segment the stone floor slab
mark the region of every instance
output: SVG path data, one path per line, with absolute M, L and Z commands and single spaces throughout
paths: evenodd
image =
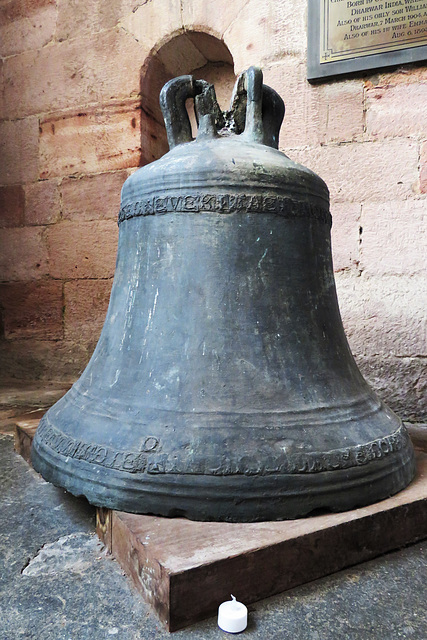
M 410 486 L 393 497 L 370 506 L 342 513 L 323 515 L 289 521 L 239 524 L 195 522 L 179 518 L 171 519 L 104 510 L 98 510 L 98 532 L 145 599 L 155 610 L 163 622 L 172 631 L 186 626 L 213 614 L 221 601 L 229 599 L 230 593 L 237 594 L 242 602 L 251 603 L 370 559 L 427 537 L 427 453 L 417 452 L 417 476 Z
M 118 564 L 95 544 L 93 510 L 88 504 L 45 482 L 13 450 L 12 436 L 0 436 L 0 636 L 2 640 L 105 640 L 110 637 L 125 640 L 166 640 L 170 636 L 121 570 Z M 427 619 L 425 613 L 427 594 L 427 545 L 422 542 L 249 605 L 249 626 L 242 636 L 248 640 L 418 640 L 427 638 Z M 226 637 L 218 628 L 214 616 L 173 634 L 174 640 L 220 640 Z M 64 564 L 47 562 L 45 572 L 33 561 L 45 552 L 49 554 L 60 546 L 66 550 Z
M 390 498 L 369 506 L 341 513 L 320 515 L 290 521 L 254 523 L 217 523 L 195 522 L 184 519 L 137 515 L 97 508 L 97 533 L 147 602 L 170 631 L 178 630 L 214 614 L 220 602 L 229 599 L 230 593 L 237 594 L 240 600 L 249 604 L 306 583 L 427 538 L 427 455 L 424 451 L 425 439 L 423 430 L 416 435 L 417 457 L 417 476 L 405 490 Z M 39 420 L 27 415 L 17 420 L 15 447 L 28 461 L 31 442 Z

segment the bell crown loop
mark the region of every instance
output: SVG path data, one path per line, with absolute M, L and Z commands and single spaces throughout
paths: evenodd
M 241 135 L 247 142 L 257 143 L 277 149 L 278 145 L 280 128 L 284 117 L 285 107 L 283 100 L 275 91 L 263 83 L 263 75 L 261 69 L 251 66 L 247 71 L 243 72 L 236 81 L 232 96 L 230 110 L 222 112 L 217 101 L 214 86 L 203 80 L 196 80 L 190 75 L 180 76 L 166 83 L 160 94 L 160 104 L 165 123 L 170 150 L 180 144 L 194 141 L 190 121 L 185 104 L 187 98 L 193 98 L 195 115 L 198 126 L 197 140 L 226 136 L 233 134 Z
M 170 151 L 154 162 L 144 165 L 129 177 L 123 186 L 118 224 L 136 217 L 153 215 L 191 213 L 244 213 L 276 214 L 281 216 L 311 218 L 331 226 L 328 188 L 320 177 L 305 167 L 294 162 L 278 148 L 279 133 L 285 110 L 284 102 L 275 91 L 264 84 L 262 70 L 252 67 L 239 76 L 234 86 L 229 110 L 222 112 L 217 101 L 214 86 L 203 80 L 198 80 L 189 75 L 181 76 L 168 82 L 160 92 L 160 103 L 164 117 Z M 199 127 L 195 140 L 185 102 L 190 98 L 194 100 L 194 112 Z

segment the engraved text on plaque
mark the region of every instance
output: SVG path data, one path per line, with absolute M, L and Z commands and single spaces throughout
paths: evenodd
M 317 72 L 311 72 L 312 77 L 325 77 L 342 73 L 426 59 L 427 33 L 427 0 L 319 0 L 311 4 L 309 20 L 309 80 L 311 67 L 317 66 Z M 335 65 L 346 61 L 347 64 Z

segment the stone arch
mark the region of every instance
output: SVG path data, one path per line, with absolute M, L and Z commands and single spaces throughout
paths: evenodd
M 141 127 L 142 165 L 157 159 L 168 151 L 168 147 L 164 125 L 159 103 L 160 90 L 167 81 L 176 76 L 190 74 L 199 79 L 204 79 L 214 84 L 217 94 L 218 101 L 222 109 L 227 109 L 235 79 L 233 56 L 223 41 L 208 33 L 199 31 L 186 31 L 177 33 L 158 47 L 154 47 L 146 59 L 141 70 L 141 106 L 142 110 Z

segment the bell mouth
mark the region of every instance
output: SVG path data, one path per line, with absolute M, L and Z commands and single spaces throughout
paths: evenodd
M 66 489 L 75 495 L 84 495 L 92 504 L 122 511 L 171 517 L 178 516 L 201 521 L 250 522 L 291 519 L 305 516 L 315 511 L 343 511 L 364 506 L 391 496 L 407 486 L 415 474 L 414 452 L 406 429 L 397 417 L 381 404 L 365 417 L 367 422 L 383 413 L 389 425 L 390 415 L 394 418 L 394 429 L 374 440 L 333 450 L 284 453 L 292 431 L 288 426 L 283 428 L 284 441 L 274 435 L 275 442 L 283 445 L 280 455 L 271 455 L 273 448 L 262 442 L 262 429 L 246 425 L 246 452 L 258 450 L 258 454 L 241 456 L 242 444 L 232 452 L 220 428 L 205 428 L 197 443 L 187 443 L 179 450 L 164 452 L 160 437 L 150 434 L 145 436 L 137 451 L 118 450 L 109 445 L 108 429 L 103 429 L 104 441 L 94 444 L 69 435 L 54 425 L 50 418 L 51 409 L 43 418 L 33 443 L 32 454 L 33 467 L 47 480 Z M 349 427 L 343 419 L 336 430 L 344 434 Z M 327 422 L 314 427 L 321 432 L 330 427 Z M 192 430 L 188 426 L 177 429 L 184 433 Z M 213 450 L 212 441 L 217 442 L 217 454 Z
M 413 449 L 409 444 L 381 459 L 375 459 L 360 466 L 313 473 L 272 474 L 264 475 L 227 475 L 166 474 L 154 472 L 150 474 L 132 473 L 107 468 L 82 460 L 67 458 L 58 466 L 57 455 L 43 443 L 35 439 L 32 451 L 32 460 L 34 467 L 45 479 L 77 496 L 84 495 L 91 504 L 126 512 L 171 517 L 183 517 L 198 521 L 253 522 L 293 519 L 309 515 L 314 512 L 337 512 L 355 509 L 387 498 L 405 488 L 415 476 L 415 461 Z

